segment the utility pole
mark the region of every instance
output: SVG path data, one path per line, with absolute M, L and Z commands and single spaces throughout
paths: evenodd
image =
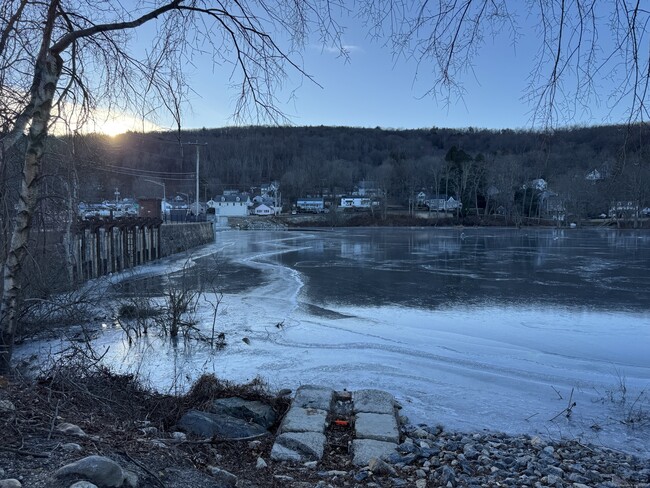
M 197 140 L 196 142 L 192 143 L 182 143 L 188 145 L 194 145 L 196 148 L 196 174 L 195 203 L 195 217 L 196 215 L 198 218 L 200 206 L 199 208 L 199 177 L 200 157 L 199 146 L 207 146 L 207 143 L 199 144 Z
M 196 190 L 195 194 L 196 202 L 196 208 L 195 215 L 198 219 L 199 211 L 199 172 L 200 158 L 198 142 L 197 141 L 196 148 Z

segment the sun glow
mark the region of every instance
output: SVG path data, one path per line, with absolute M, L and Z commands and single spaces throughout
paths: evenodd
M 116 115 L 104 113 L 98 113 L 89 124 L 87 131 L 103 134 L 113 137 L 131 131 L 145 132 L 159 130 L 162 129 L 155 124 L 145 119 L 145 120 L 126 113 Z
M 131 131 L 136 132 L 147 132 L 164 130 L 160 126 L 146 119 L 127 112 L 113 112 L 102 108 L 98 108 L 82 123 L 75 120 L 74 111 L 70 110 L 68 117 L 61 116 L 53 126 L 52 132 L 57 135 L 77 132 L 86 134 L 91 133 L 103 134 L 112 137 Z

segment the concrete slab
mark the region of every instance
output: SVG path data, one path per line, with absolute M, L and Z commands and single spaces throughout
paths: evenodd
M 353 464 L 357 466 L 367 466 L 372 458 L 387 459 L 395 450 L 398 444 L 367 439 L 356 439 L 352 442 L 353 456 Z
M 360 390 L 353 393 L 353 408 L 355 413 L 359 412 L 385 414 L 394 414 L 395 410 L 395 403 L 393 395 L 385 391 L 372 389 L 367 389 L 365 390 Z
M 300 454 L 303 461 L 314 461 L 322 459 L 324 451 L 324 447 L 326 442 L 326 438 L 324 434 L 311 432 L 304 432 L 300 433 L 284 433 L 277 437 L 275 444 Z
M 303 408 L 309 408 L 329 411 L 333 402 L 334 394 L 334 390 L 329 388 L 312 385 L 306 385 L 299 387 L 294 398 L 292 405 Z
M 326 426 L 327 411 L 311 408 L 301 408 L 294 405 L 290 408 L 282 422 L 280 430 L 281 433 L 290 432 L 311 432 L 324 433 Z
M 355 423 L 355 437 L 359 439 L 370 439 L 387 442 L 399 443 L 399 432 L 395 415 L 391 414 L 361 413 L 357 413 Z

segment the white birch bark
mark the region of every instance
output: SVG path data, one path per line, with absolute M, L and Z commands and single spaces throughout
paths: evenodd
M 60 57 L 45 49 L 39 57 L 35 69 L 35 82 L 31 95 L 33 109 L 30 128 L 27 138 L 27 145 L 20 192 L 9 249 L 3 268 L 3 287 L 0 305 L 0 374 L 9 370 L 17 324 L 23 285 L 22 263 L 27 253 L 32 218 L 38 193 L 38 179 L 47 133 L 53 99 L 61 72 L 62 62 Z

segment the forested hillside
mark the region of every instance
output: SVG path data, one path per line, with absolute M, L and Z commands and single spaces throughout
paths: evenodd
M 608 126 L 557 130 L 553 133 L 508 130 L 448 129 L 395 130 L 321 126 L 317 127 L 254 127 L 207 129 L 177 133 L 129 133 L 115 137 L 89 135 L 57 140 L 49 160 L 50 166 L 76 170 L 80 181 L 78 199 L 88 201 L 113 198 L 117 187 L 122 197 L 161 197 L 164 187 L 168 197 L 179 191 L 193 196 L 196 147 L 184 143 L 198 143 L 200 163 L 200 199 L 208 199 L 226 189 L 249 190 L 271 181 L 280 181 L 284 204 L 302 196 L 336 192 L 351 192 L 360 180 L 371 180 L 384 191 L 390 203 L 406 205 L 415 193 L 423 190 L 431 194 L 452 195 L 462 199 L 464 211 L 485 213 L 499 207 L 509 212 L 518 205 L 527 213 L 535 211 L 525 203 L 528 197 L 533 203 L 531 180 L 543 178 L 548 184 L 548 190 L 560 197 L 568 212 L 587 216 L 607 211 L 612 200 L 639 201 L 642 206 L 648 204 L 650 181 L 647 126 Z

